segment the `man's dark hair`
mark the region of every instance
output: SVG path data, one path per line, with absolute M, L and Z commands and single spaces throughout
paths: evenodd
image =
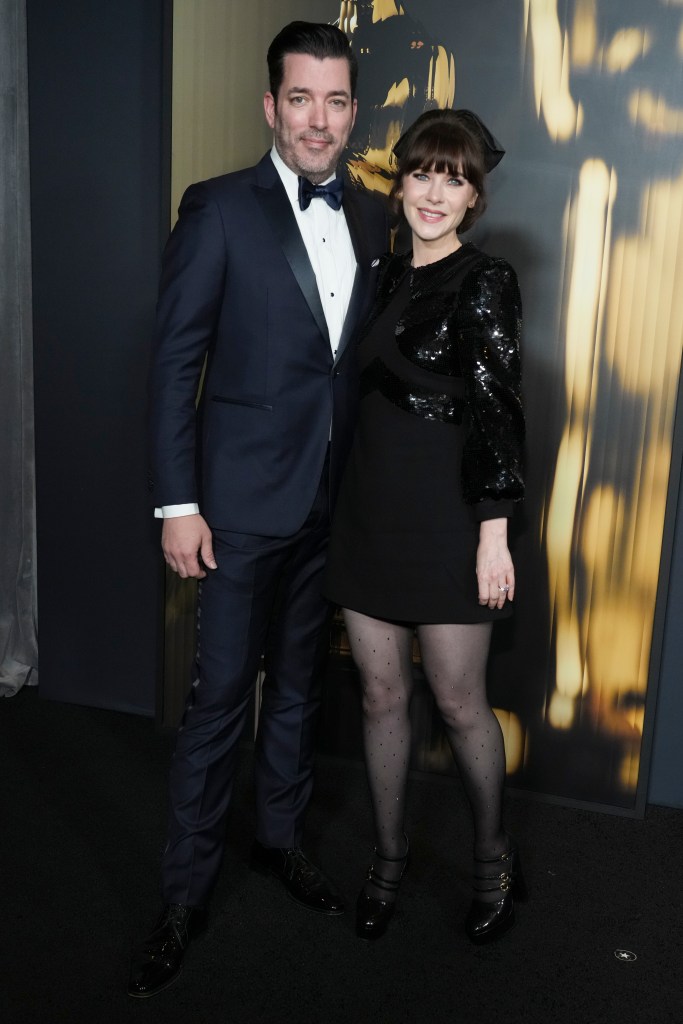
M 342 58 L 348 60 L 351 86 L 351 97 L 355 98 L 358 67 L 357 60 L 346 35 L 338 28 L 330 24 L 295 21 L 284 27 L 272 41 L 267 54 L 267 60 L 269 75 L 270 91 L 277 104 L 279 90 L 284 76 L 284 58 L 289 54 L 305 54 L 320 60 L 328 58 Z

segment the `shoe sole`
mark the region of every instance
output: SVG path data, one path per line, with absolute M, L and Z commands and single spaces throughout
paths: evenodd
M 381 931 L 369 932 L 362 931 L 357 928 L 356 931 L 356 936 L 363 941 L 372 943 L 383 937 L 387 933 L 387 928 L 383 928 Z
M 317 908 L 299 900 L 287 889 L 287 895 L 290 901 L 303 908 L 312 912 L 326 916 L 342 916 L 345 912 L 345 908 L 337 909 L 331 909 Z M 272 876 L 276 878 L 279 876 Z
M 182 966 L 176 974 L 162 985 L 149 992 L 135 992 L 128 989 L 127 993 L 130 997 L 138 999 L 144 999 L 151 998 L 172 986 L 179 978 L 182 972 Z

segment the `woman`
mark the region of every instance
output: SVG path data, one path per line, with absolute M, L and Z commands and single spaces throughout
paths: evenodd
M 401 207 L 412 233 L 412 252 L 386 257 L 374 309 L 360 345 L 361 401 L 359 421 L 335 516 L 327 574 L 327 596 L 343 607 L 349 642 L 362 682 L 365 751 L 376 835 L 375 853 L 357 905 L 357 933 L 375 939 L 387 929 L 408 857 L 404 810 L 410 747 L 409 705 L 412 686 L 412 639 L 416 630 L 424 673 L 435 698 L 474 816 L 474 897 L 465 925 L 472 942 L 485 942 L 500 935 L 513 921 L 513 894 L 523 895 L 517 850 L 501 826 L 505 759 L 501 730 L 486 698 L 485 670 L 493 622 L 510 614 L 515 590 L 514 570 L 507 544 L 507 523 L 522 495 L 521 457 L 524 429 L 520 398 L 519 338 L 521 306 L 515 272 L 504 260 L 491 258 L 458 237 L 485 211 L 485 175 L 504 153 L 475 114 L 451 110 L 426 112 L 395 146 L 398 167 L 391 198 Z

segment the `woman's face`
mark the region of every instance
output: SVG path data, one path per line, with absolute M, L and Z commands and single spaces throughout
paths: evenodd
M 464 217 L 468 207 L 473 207 L 477 198 L 477 192 L 465 176 L 431 170 L 418 169 L 404 176 L 402 184 L 402 200 L 404 213 L 415 237 L 433 249 L 448 251 L 458 247 L 457 230 Z

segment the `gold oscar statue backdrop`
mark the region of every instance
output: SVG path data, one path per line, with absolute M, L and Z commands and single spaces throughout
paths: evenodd
M 508 258 L 518 271 L 524 303 L 523 367 L 528 426 L 526 503 L 512 526 L 518 585 L 515 617 L 497 627 L 490 666 L 490 694 L 505 735 L 509 786 L 555 799 L 634 814 L 643 812 L 647 777 L 647 751 L 659 662 L 655 627 L 663 614 L 670 550 L 663 550 L 667 493 L 677 493 L 680 467 L 672 454 L 683 332 L 683 233 L 683 0 L 403 0 L 348 1 L 310 6 L 307 17 L 335 21 L 348 34 L 359 61 L 359 116 L 345 157 L 348 174 L 359 185 L 386 195 L 393 166 L 391 148 L 403 129 L 430 106 L 475 109 L 505 146 L 508 155 L 490 177 L 490 210 L 469 237 L 491 254 Z M 428 698 L 417 689 L 413 767 L 447 773 L 455 771 Z M 324 733 L 335 719 L 335 752 L 357 753 L 357 704 L 329 711 L 330 693 Z M 241 91 L 227 69 L 223 88 L 237 98 Z M 259 96 L 250 94 L 242 99 L 247 110 L 258 111 Z M 226 70 L 236 43 L 227 39 Z M 334 645 L 343 652 L 343 634 Z

